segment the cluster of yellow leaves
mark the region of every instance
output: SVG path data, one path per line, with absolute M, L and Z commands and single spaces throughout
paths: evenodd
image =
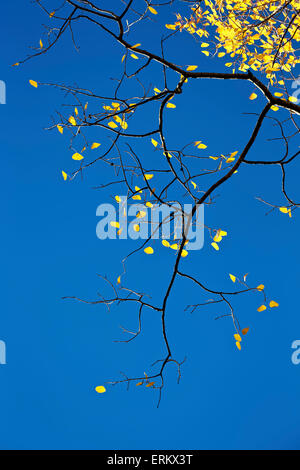
M 269 303 L 270 308 L 279 307 L 279 305 L 276 301 L 272 300 Z M 267 306 L 263 304 L 264 305 L 262 305 L 256 310 L 259 312 L 265 311 L 267 308 Z
M 292 217 L 291 210 L 291 208 L 284 207 L 280 207 L 279 210 L 281 212 L 285 214 L 288 214 L 290 218 Z
M 291 72 L 293 67 L 300 62 L 299 56 L 297 56 L 297 44 L 300 40 L 300 27 L 299 0 L 292 0 L 288 2 L 288 8 L 286 0 L 280 0 L 269 2 L 261 0 L 204 0 L 199 6 L 191 8 L 192 13 L 189 19 L 177 14 L 177 21 L 173 24 L 166 24 L 167 29 L 184 31 L 202 38 L 212 37 L 216 45 L 212 44 L 218 57 L 221 58 L 227 55 L 231 60 L 224 65 L 245 72 L 250 68 L 255 71 L 264 72 L 272 82 L 276 80 L 276 73 L 280 71 Z M 211 45 L 207 41 L 200 45 L 205 48 Z M 201 51 L 209 55 L 207 50 Z
M 235 333 L 234 336 L 235 341 L 236 339 L 236 347 L 240 350 L 241 350 L 241 346 L 242 338 L 240 334 L 239 333 Z M 246 335 L 248 333 L 249 329 L 249 327 L 246 327 L 241 330 L 242 335 Z
M 180 244 L 176 243 L 170 244 L 170 242 L 164 239 L 163 241 L 162 239 L 162 244 L 163 246 L 171 249 L 174 250 L 178 251 L 180 247 Z M 184 249 L 183 249 L 181 253 L 181 257 L 186 257 L 188 255 L 188 251 Z M 185 245 L 189 243 L 186 240 Z
M 218 229 L 213 239 L 213 242 L 211 244 L 213 248 L 217 251 L 219 251 L 220 248 L 218 244 L 219 243 L 222 241 L 223 237 L 227 236 L 227 232 L 223 230 L 219 229 Z

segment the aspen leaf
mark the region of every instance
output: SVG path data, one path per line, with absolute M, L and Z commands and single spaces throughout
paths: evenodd
M 91 146 L 91 149 L 95 149 L 99 147 L 101 144 L 99 143 L 94 142 Z
M 82 160 L 84 158 L 81 154 L 76 152 L 76 154 L 75 152 L 72 156 L 72 159 L 78 161 Z
M 149 202 L 146 202 L 145 206 L 146 204 L 146 207 L 152 208 L 153 206 L 153 204 Z
M 279 107 L 274 105 L 272 105 L 271 107 L 271 111 L 272 110 L 275 112 L 279 110 Z
M 272 300 L 271 300 L 269 304 L 269 306 L 272 308 L 280 306 L 279 305 L 276 301 Z
M 63 127 L 61 125 L 57 125 L 57 128 L 60 133 L 63 134 Z
M 197 184 L 193 181 L 191 181 L 191 183 L 195 190 L 197 188 Z
M 67 176 L 68 176 L 66 172 L 62 171 L 62 175 L 65 182 L 67 180 Z
M 249 332 L 249 327 L 245 327 L 247 328 L 242 329 L 242 334 L 245 335 Z
M 212 242 L 211 245 L 216 251 L 220 251 L 218 250 L 220 249 L 218 244 L 216 242 Z
M 72 116 L 70 116 L 68 120 L 71 125 L 76 126 L 77 124 L 75 118 Z
M 267 307 L 265 305 L 261 305 L 257 310 L 258 312 L 262 312 L 262 311 L 266 310 Z
M 51 18 L 54 16 L 55 12 L 56 11 L 52 11 L 49 15 L 50 19 Z
M 166 247 L 170 247 L 170 243 L 166 240 L 162 240 L 162 245 Z
M 152 247 L 148 247 L 144 249 L 144 252 L 147 254 L 153 254 L 154 252 L 154 251 Z
M 111 221 L 110 224 L 112 227 L 116 228 L 120 228 L 120 226 L 119 222 L 115 221 Z
M 234 337 L 236 341 L 241 342 L 242 340 L 241 336 L 238 334 L 234 334 Z
M 201 51 L 204 55 L 208 57 L 209 56 L 209 52 L 207 51 Z
M 221 58 L 225 56 L 227 54 L 224 52 L 220 52 L 219 54 L 218 52 L 218 57 Z
M 133 49 L 138 47 L 141 46 L 141 43 L 138 43 L 134 45 L 131 47 Z
M 148 8 L 151 13 L 155 15 L 158 13 L 153 7 L 149 6 Z
M 146 386 L 147 388 L 152 387 L 154 387 L 152 386 L 156 383 L 154 382 L 149 382 Z
M 259 287 L 258 285 L 256 289 L 260 291 L 263 291 L 265 287 L 263 284 L 260 284 Z
M 40 45 L 41 50 L 43 47 L 43 43 L 41 39 L 40 39 L 39 43 Z
M 38 87 L 38 86 L 37 82 L 33 80 L 29 80 L 30 85 L 36 88 Z
M 298 99 L 294 96 L 290 96 L 289 99 L 290 102 L 293 103 L 297 103 L 298 101 Z
M 130 54 L 133 59 L 137 60 L 138 58 L 139 57 L 135 54 L 133 53 L 131 54 Z
M 137 218 L 143 218 L 148 214 L 144 211 L 139 211 L 136 215 Z
M 111 120 L 108 124 L 108 126 L 112 128 L 113 129 L 117 128 L 118 127 L 116 123 L 112 121 Z
M 172 109 L 176 108 L 176 105 L 172 103 L 167 103 L 166 107 L 168 108 L 172 108 Z
M 144 385 L 143 384 L 143 382 L 139 382 L 135 385 L 138 386 Z
M 201 47 L 204 48 L 209 47 L 209 43 L 205 43 L 205 42 L 201 44 Z
M 275 91 L 274 96 L 278 97 L 282 97 L 283 95 L 283 93 L 277 92 L 276 93 Z
M 145 180 L 150 180 L 155 176 L 152 174 L 145 174 L 144 177 Z
M 121 201 L 121 200 L 120 196 L 116 195 L 115 198 L 115 199 L 117 202 L 118 203 L 122 202 Z
M 233 283 L 237 282 L 236 281 L 236 276 L 235 276 L 231 274 L 229 274 L 229 276 Z
M 253 92 L 249 97 L 250 100 L 255 100 L 257 98 L 257 94 Z
M 98 386 L 95 388 L 96 392 L 102 394 L 100 393 L 104 393 L 106 392 L 106 388 L 103 386 Z
M 136 200 L 141 200 L 141 196 L 139 195 L 135 195 L 131 197 L 133 198 L 131 199 Z
M 120 275 L 117 279 L 117 284 L 120 284 L 121 282 L 121 277 Z
M 241 345 L 239 341 L 236 341 L 236 346 L 240 351 L 241 349 Z
M 188 251 L 184 249 L 183 248 L 181 255 L 181 257 L 186 257 L 188 255 Z
M 165 24 L 165 27 L 168 29 L 172 30 L 176 30 L 176 26 L 171 24 Z
M 152 138 L 151 141 L 151 143 L 155 146 L 153 147 L 157 147 L 158 143 L 157 141 Z
M 139 232 L 140 230 L 140 226 L 137 224 L 135 224 L 134 227 L 133 226 L 135 232 Z
M 199 67 L 196 65 L 192 65 L 188 66 L 186 70 L 189 71 L 193 71 L 197 69 Z
M 281 207 L 279 208 L 280 212 L 281 212 L 285 214 L 289 213 L 289 208 L 285 207 Z

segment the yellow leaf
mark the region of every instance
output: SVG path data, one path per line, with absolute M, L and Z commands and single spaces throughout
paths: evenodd
M 153 204 L 149 202 L 145 202 L 147 203 L 145 205 L 150 208 L 154 207 L 153 206 Z
M 135 195 L 131 197 L 133 198 L 131 199 L 136 200 L 141 200 L 141 196 L 139 195 Z
M 245 335 L 248 333 L 249 329 L 249 327 L 245 327 L 247 328 L 242 329 L 242 334 Z
M 156 146 L 157 148 L 158 142 L 157 141 L 152 138 L 151 141 L 155 148 Z
M 193 71 L 197 69 L 199 67 L 196 65 L 192 65 L 188 66 L 186 70 L 189 71 Z
M 18 66 L 20 65 L 18 61 L 17 63 L 16 63 L 12 65 L 13 67 Z
M 279 107 L 274 105 L 273 106 L 272 104 L 271 109 L 275 112 L 279 110 Z
M 201 46 L 203 48 L 209 47 L 209 43 L 202 43 Z
M 257 98 L 257 94 L 253 92 L 250 96 L 249 99 L 251 100 L 255 100 Z
M 55 12 L 56 11 L 52 11 L 49 15 L 50 19 L 51 18 L 54 16 Z
M 222 230 L 220 230 L 220 234 L 222 237 L 227 236 L 227 232 Z
M 94 142 L 91 146 L 91 149 L 95 149 L 99 147 L 101 144 L 99 143 Z
M 219 54 L 218 52 L 218 57 L 221 58 L 225 56 L 226 55 L 225 52 L 220 52 Z
M 220 249 L 217 243 L 215 242 L 211 243 L 211 244 L 216 251 L 220 251 L 218 250 Z
M 167 103 L 166 107 L 169 108 L 176 108 L 176 105 L 172 103 Z
M 121 62 L 122 64 L 126 56 L 126 54 L 125 53 L 122 57 Z
M 236 346 L 240 351 L 241 349 L 241 345 L 239 341 L 236 341 Z
M 108 126 L 112 128 L 113 129 L 117 128 L 118 127 L 116 123 L 112 121 L 111 120 L 108 124 Z
M 270 300 L 269 306 L 272 308 L 280 306 L 279 305 L 277 302 L 272 300 L 271 302 Z
M 137 224 L 135 224 L 134 227 L 133 226 L 135 232 L 139 232 L 140 230 L 140 226 Z
M 152 247 L 148 247 L 144 249 L 144 252 L 147 254 L 153 254 L 154 252 L 154 251 Z
M 121 201 L 121 200 L 120 196 L 116 195 L 115 198 L 115 199 L 119 204 Z
M 132 49 L 139 47 L 140 45 L 141 47 L 141 43 L 138 43 L 134 45 L 133 44 Z
M 133 54 L 130 54 L 133 59 L 137 60 L 138 58 L 138 56 L 137 55 L 132 53 Z
M 197 187 L 197 184 L 193 181 L 191 181 L 192 186 L 193 184 L 194 189 L 198 188 Z
M 201 51 L 202 53 L 208 57 L 209 56 L 209 52 L 207 51 Z
M 236 276 L 235 276 L 231 274 L 229 274 L 229 276 L 233 283 L 237 282 L 236 281 Z
M 241 336 L 238 334 L 234 334 L 234 339 L 235 337 L 236 341 L 241 342 L 242 340 Z
M 144 177 L 145 180 L 150 180 L 155 176 L 152 174 L 145 174 Z
M 296 97 L 292 96 L 290 96 L 289 99 L 289 101 L 293 103 L 297 103 L 298 101 L 298 99 Z
M 184 249 L 183 248 L 181 255 L 181 257 L 186 257 L 188 255 L 188 251 Z
M 115 221 L 111 221 L 110 224 L 112 227 L 116 228 L 120 228 L 120 226 L 119 222 Z
M 158 13 L 153 7 L 149 6 L 148 8 L 151 13 L 156 15 Z
M 79 112 L 78 114 L 78 110 L 76 106 L 74 110 L 76 116 L 78 116 Z
M 144 211 L 140 211 L 136 214 L 136 218 L 143 218 L 148 214 Z
M 276 92 L 275 91 L 274 96 L 278 97 L 282 97 L 283 95 L 283 93 Z
M 106 391 L 105 387 L 103 386 L 97 386 L 95 389 L 97 393 L 105 393 Z
M 262 312 L 262 311 L 266 310 L 267 307 L 265 305 L 261 305 L 257 310 L 258 312 Z
M 166 240 L 162 240 L 162 245 L 166 247 L 170 247 L 170 243 Z
M 260 291 L 263 291 L 265 287 L 263 284 L 260 284 L 259 287 L 258 285 L 256 289 Z
M 76 154 L 75 152 L 72 156 L 72 159 L 78 161 L 82 160 L 84 157 L 80 154 L 76 152 Z
M 62 175 L 65 182 L 67 180 L 67 176 L 68 176 L 66 172 L 62 171 Z
M 176 26 L 171 24 L 165 24 L 165 27 L 168 29 L 172 30 L 176 30 Z
M 72 116 L 70 116 L 68 120 L 71 125 L 76 126 L 77 124 L 75 118 Z
M 285 207 L 281 207 L 279 208 L 280 212 L 281 212 L 285 214 L 289 213 L 289 208 Z
M 120 275 L 117 279 L 117 284 L 120 284 L 121 282 L 121 277 Z
M 170 248 L 174 250 L 178 250 L 179 249 L 179 245 L 175 243 L 175 244 L 170 245 Z
M 144 385 L 143 384 L 143 382 L 139 382 L 135 385 L 138 386 Z
M 57 125 L 57 128 L 60 133 L 63 134 L 63 127 L 61 125 Z
M 140 193 L 144 192 L 137 186 L 135 186 L 135 191 L 139 192 Z
M 37 82 L 33 80 L 29 80 L 29 82 L 33 87 L 37 88 L 38 86 Z
M 41 39 L 40 39 L 39 43 L 40 45 L 41 50 L 43 47 L 43 43 Z

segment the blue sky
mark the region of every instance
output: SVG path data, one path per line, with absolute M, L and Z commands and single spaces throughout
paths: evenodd
M 99 204 L 112 201 L 113 190 L 96 191 L 91 188 L 111 177 L 104 165 L 95 165 L 80 179 L 66 184 L 61 177 L 62 168 L 69 173 L 76 168 L 69 149 L 67 135 L 45 130 L 64 99 L 64 95 L 48 87 L 33 88 L 28 83 L 29 79 L 45 82 L 74 83 L 106 93 L 113 88 L 110 78 L 120 75 L 122 50 L 106 36 L 83 24 L 75 29 L 81 53 L 74 51 L 69 35 L 49 54 L 12 69 L 11 64 L 23 58 L 43 35 L 43 25 L 49 20 L 29 1 L 18 1 L 17 16 L 13 2 L 4 5 L 5 20 L 0 32 L 2 43 L 1 77 L 7 84 L 7 104 L 0 106 L 2 165 L 2 308 L 0 338 L 7 344 L 7 364 L 0 366 L 2 416 L 0 434 L 0 448 L 9 449 L 299 449 L 299 403 L 300 367 L 291 363 L 291 343 L 300 337 L 299 298 L 299 254 L 297 239 L 300 227 L 296 211 L 291 219 L 277 210 L 266 216 L 267 208 L 254 197 L 262 197 L 276 204 L 282 204 L 279 169 L 242 166 L 236 175 L 218 191 L 217 204 L 205 210 L 206 223 L 228 230 L 228 237 L 222 242 L 220 252 L 213 251 L 207 233 L 204 248 L 183 260 L 183 270 L 197 276 L 212 288 L 225 289 L 233 288 L 228 273 L 240 276 L 248 272 L 250 285 L 265 284 L 269 297 L 279 301 L 280 307 L 259 313 L 256 309 L 262 302 L 259 294 L 235 298 L 234 305 L 241 324 L 251 327 L 240 352 L 235 348 L 231 319 L 215 320 L 215 316 L 227 312 L 218 304 L 191 314 L 184 311 L 187 304 L 200 302 L 204 295 L 186 280 L 177 281 L 168 303 L 167 324 L 172 349 L 177 360 L 188 358 L 182 370 L 182 382 L 177 386 L 175 370 L 169 367 L 160 408 L 156 408 L 157 396 L 155 390 L 132 387 L 128 393 L 125 386 L 108 387 L 104 395 L 95 394 L 94 387 L 120 377 L 120 370 L 132 375 L 143 373 L 151 363 L 164 355 L 158 316 L 150 310 L 144 315 L 144 334 L 128 345 L 112 342 L 123 337 L 119 325 L 135 328 L 138 313 L 127 304 L 108 312 L 102 307 L 61 300 L 67 294 L 91 299 L 108 292 L 96 273 L 107 274 L 114 280 L 121 273 L 121 259 L 135 246 L 133 241 L 99 241 L 96 236 L 96 209 Z M 205 141 L 212 155 L 242 149 L 250 135 L 256 118 L 242 112 L 259 112 L 265 101 L 260 97 L 253 103 L 248 98 L 253 89 L 249 83 L 198 82 L 187 84 L 184 94 L 176 99 L 177 109 L 169 111 L 168 136 L 171 148 L 196 139 Z M 168 284 L 175 254 L 156 244 L 153 257 L 141 254 L 127 266 L 126 286 L 148 291 L 158 304 Z M 196 63 L 205 70 L 224 69 L 200 54 L 192 38 L 182 35 L 168 49 L 169 57 L 184 65 Z M 166 12 L 160 12 L 161 17 L 137 27 L 130 39 L 158 51 L 160 25 L 173 20 Z M 279 144 L 267 143 L 265 137 L 276 132 L 268 123 L 248 157 L 266 159 L 282 153 Z M 287 177 L 291 194 L 297 199 L 299 163 L 294 162 Z M 148 140 L 136 146 L 148 163 L 157 158 Z M 159 68 L 155 66 L 145 80 L 160 88 L 163 84 Z M 152 124 L 152 117 L 145 112 L 141 123 L 147 130 Z M 104 141 L 103 135 L 94 133 L 91 140 Z

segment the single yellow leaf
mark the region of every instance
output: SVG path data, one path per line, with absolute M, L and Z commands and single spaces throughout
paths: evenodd
M 211 244 L 216 251 L 220 251 L 218 250 L 220 249 L 218 244 L 216 242 L 212 242 Z
M 242 340 L 241 336 L 238 334 L 234 334 L 234 339 L 235 337 L 236 341 L 241 342 Z
M 236 341 L 236 346 L 240 351 L 241 349 L 241 345 L 239 341 Z
M 133 226 L 135 232 L 139 232 L 140 230 L 140 226 L 137 224 L 135 224 L 134 227 Z
M 289 99 L 289 101 L 293 103 L 297 103 L 298 101 L 298 99 L 294 96 L 290 96 Z
M 138 386 L 144 385 L 143 384 L 143 382 L 139 382 L 135 385 Z
M 136 218 L 142 218 L 146 216 L 148 214 L 144 211 L 140 211 L 136 214 Z
M 133 54 L 130 54 L 133 59 L 137 60 L 138 58 L 138 56 L 137 55 L 132 53 Z
M 151 141 L 151 143 L 155 146 L 153 147 L 157 147 L 158 143 L 157 141 L 152 138 Z
M 151 13 L 156 15 L 158 13 L 153 7 L 149 6 L 148 8 Z
M 176 105 L 172 103 L 167 103 L 166 107 L 169 108 L 174 108 L 172 109 L 176 108 Z
M 131 199 L 136 200 L 141 200 L 141 196 L 139 195 L 135 195 L 131 197 L 133 198 Z
M 260 291 L 263 291 L 265 287 L 263 284 L 260 284 L 259 287 L 258 285 L 256 289 Z
M 121 277 L 120 275 L 117 279 L 117 284 L 120 284 L 121 282 Z
M 55 12 L 56 11 L 52 11 L 49 15 L 50 19 L 51 18 L 54 16 Z
M 121 200 L 120 196 L 116 195 L 115 198 L 115 199 L 119 204 L 121 201 Z
M 153 206 L 153 204 L 149 202 L 146 202 L 145 206 L 146 204 L 146 207 L 152 208 Z
M 165 27 L 168 29 L 172 30 L 176 30 L 176 26 L 172 24 L 165 24 Z
M 62 171 L 62 175 L 65 182 L 67 180 L 67 176 L 68 176 L 66 172 Z
M 184 249 L 183 248 L 181 255 L 181 257 L 186 257 L 188 255 L 188 251 Z
M 43 47 L 43 43 L 41 39 L 40 39 L 39 43 L 40 45 L 41 50 Z
M 119 222 L 115 221 L 111 221 L 110 224 L 112 227 L 116 228 L 120 228 L 120 226 Z
M 144 177 L 145 180 L 150 180 L 155 176 L 152 174 L 145 174 Z
M 76 126 L 77 124 L 75 118 L 72 116 L 70 116 L 68 120 L 71 125 Z
M 104 393 L 106 392 L 106 388 L 103 386 L 97 386 L 95 389 L 97 393 Z
M 237 282 L 236 281 L 236 276 L 235 276 L 231 274 L 229 274 L 229 276 L 233 283 Z
M 147 388 L 151 387 L 156 383 L 154 382 L 149 382 L 146 386 Z
M 271 300 L 269 304 L 269 306 L 272 308 L 280 306 L 279 305 L 276 301 L 272 300 Z
M 116 123 L 112 121 L 111 120 L 108 124 L 108 126 L 112 128 L 113 129 L 117 128 L 118 127 Z
M 99 143 L 94 142 L 91 146 L 91 149 L 95 149 L 99 147 L 101 144 Z
M 152 247 L 148 247 L 144 249 L 144 252 L 147 254 L 153 254 L 154 252 L 154 251 Z
M 166 240 L 162 240 L 162 245 L 166 247 L 170 247 L 170 243 Z
M 253 92 L 250 96 L 249 99 L 251 100 L 255 100 L 257 98 L 257 94 Z
M 38 87 L 38 83 L 37 82 L 33 80 L 29 80 L 29 82 L 33 87 L 37 88 Z
M 57 125 L 57 128 L 60 133 L 63 134 L 63 127 L 61 125 Z
M 82 160 L 84 157 L 80 154 L 76 152 L 76 154 L 75 152 L 72 156 L 72 159 L 78 161 Z
M 280 212 L 281 212 L 285 214 L 289 213 L 289 208 L 285 207 L 281 207 L 279 208 Z
M 261 305 L 257 310 L 258 312 L 262 312 L 262 311 L 266 310 L 267 307 L 265 305 Z
M 192 65 L 188 66 L 186 70 L 189 71 L 193 71 L 197 69 L 199 67 L 196 65 Z

